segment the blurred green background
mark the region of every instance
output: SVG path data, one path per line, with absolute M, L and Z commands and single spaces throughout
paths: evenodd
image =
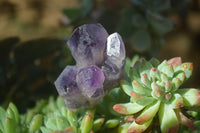
M 156 57 L 162 60 L 171 58 L 177 56 L 181 56 L 184 62 L 194 62 L 194 70 L 192 78 L 183 86 L 200 88 L 200 81 L 199 83 L 200 72 L 200 0 L 58 0 L 1 0 L 0 3 L 0 104 L 6 107 L 9 101 L 14 101 L 21 111 L 24 112 L 26 108 L 34 106 L 36 101 L 42 98 L 46 98 L 52 95 L 58 95 L 53 83 L 65 66 L 69 64 L 74 64 L 74 61 L 69 50 L 65 45 L 65 43 L 72 33 L 75 28 L 86 23 L 100 23 L 106 28 L 109 33 L 118 32 L 120 33 L 125 43 L 127 52 L 127 56 L 131 58 L 135 55 L 143 56 L 148 59 L 152 57 Z

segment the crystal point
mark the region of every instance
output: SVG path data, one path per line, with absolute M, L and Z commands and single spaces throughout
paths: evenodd
M 90 65 L 99 65 L 103 62 L 104 58 L 103 54 L 106 46 L 106 40 L 108 36 L 108 34 L 104 28 L 101 24 L 86 24 L 76 29 L 74 33 L 68 41 L 67 43 L 69 48 L 71 51 L 73 56 L 76 61 L 77 65 L 82 67 Z

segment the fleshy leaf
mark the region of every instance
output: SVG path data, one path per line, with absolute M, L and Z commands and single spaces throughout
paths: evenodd
M 137 93 L 141 95 L 144 95 L 149 96 L 150 92 L 150 89 L 148 89 L 142 86 L 137 80 L 133 80 L 132 82 L 133 90 Z
M 180 89 L 176 91 L 183 97 L 183 101 L 185 106 L 191 106 L 200 105 L 200 90 L 198 89 L 190 88 L 192 89 Z
M 135 122 L 138 124 L 143 124 L 151 119 L 153 119 L 153 118 L 156 114 L 157 113 L 160 106 L 160 101 L 157 101 L 147 106 L 144 110 L 145 111 L 141 111 L 143 112 L 136 118 Z
M 153 67 L 152 67 L 149 73 L 150 73 L 151 80 L 155 81 L 160 79 L 160 73 L 157 68 Z
M 118 133 L 127 133 L 128 131 L 128 127 L 132 124 L 128 123 L 126 123 L 122 125 L 119 125 L 118 129 Z
M 120 121 L 119 119 L 111 119 L 107 121 L 106 120 L 105 126 L 108 128 L 113 128 L 119 125 Z
M 134 122 L 130 125 L 128 129 L 128 133 L 141 133 L 145 131 L 149 126 L 151 123 L 153 119 L 153 118 L 147 121 L 142 124 L 138 124 L 135 122 Z
M 136 103 L 127 103 L 123 104 L 115 104 L 113 107 L 113 109 L 117 112 L 121 114 L 133 114 L 138 112 L 144 108 L 145 106 L 140 105 Z
M 182 64 L 182 60 L 181 57 L 175 57 L 167 61 L 169 65 L 171 65 L 173 67 L 174 71 L 176 67 L 181 65 Z
M 164 73 L 167 74 L 168 77 L 172 78 L 174 74 L 174 72 L 172 66 L 168 64 L 168 63 L 165 59 L 158 67 L 158 69 L 159 71 Z
M 132 85 L 127 81 L 125 80 L 121 80 L 120 83 L 121 87 L 126 94 L 130 96 L 131 96 L 131 91 L 133 91 Z
M 171 104 L 173 109 L 175 109 L 179 108 L 183 106 L 183 99 L 181 95 L 177 93 L 175 94 L 174 94 L 171 100 L 170 104 Z
M 133 91 L 130 92 L 132 100 L 137 103 L 137 104 L 146 106 L 147 105 L 151 104 L 155 99 L 151 97 L 149 97 L 143 96 L 138 94 Z
M 186 79 L 187 79 L 192 75 L 193 67 L 193 63 L 184 63 L 179 66 L 177 68 L 176 66 L 175 73 L 176 74 L 180 72 L 185 72 Z
M 99 130 L 103 124 L 105 120 L 105 118 L 99 118 L 95 120 L 94 121 L 92 130 L 95 132 Z
M 149 88 L 151 87 L 151 83 L 149 79 L 147 74 L 145 73 L 141 75 L 141 82 L 146 86 Z
M 140 80 L 140 76 L 136 68 L 132 67 L 131 66 L 129 73 L 131 80 L 135 79 L 139 81 Z
M 167 133 L 171 132 L 176 133 L 178 130 L 179 126 L 179 122 L 177 117 L 176 114 L 173 109 L 170 105 L 169 103 L 169 105 L 162 103 L 160 107 L 159 114 L 160 126 L 162 133 Z

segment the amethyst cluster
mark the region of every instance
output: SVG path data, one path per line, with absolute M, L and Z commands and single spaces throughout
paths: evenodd
M 68 41 L 67 44 L 76 62 L 76 66 L 67 66 L 60 75 L 55 82 L 56 89 L 61 97 L 65 100 L 66 106 L 70 109 L 74 110 L 82 108 L 88 108 L 92 107 L 102 100 L 103 96 L 109 92 L 113 88 L 119 85 L 119 80 L 124 76 L 125 56 L 125 49 L 124 44 L 121 37 L 118 33 L 114 33 L 110 35 L 107 32 L 101 24 L 86 24 L 81 26 L 76 29 L 71 37 Z

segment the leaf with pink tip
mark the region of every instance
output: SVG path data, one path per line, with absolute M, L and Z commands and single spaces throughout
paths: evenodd
M 178 78 L 173 78 L 172 80 L 172 84 L 173 88 L 172 86 L 172 91 L 176 91 L 178 88 L 179 90 L 179 88 L 181 85 L 182 84 L 180 79 Z
M 172 133 L 170 132 L 176 133 L 178 130 L 179 126 L 179 122 L 175 112 L 174 111 L 170 104 L 169 105 L 167 104 L 162 103 L 160 107 L 159 113 L 157 114 L 159 114 L 159 118 L 161 131 L 163 133 Z
M 157 101 L 147 106 L 142 112 L 136 119 L 135 122 L 138 124 L 143 124 L 153 118 L 156 114 L 157 113 L 160 106 L 160 101 Z
M 130 92 L 132 100 L 133 101 L 140 105 L 148 105 L 155 101 L 156 100 L 152 97 L 149 97 L 143 96 L 134 92 L 135 91 L 132 91 Z
M 175 74 L 177 74 L 181 72 L 185 72 L 185 76 L 187 80 L 192 74 L 193 68 L 193 63 L 184 63 L 180 65 L 181 66 L 176 67 L 175 72 L 174 70 Z
M 145 131 L 149 126 L 151 123 L 153 119 L 153 118 L 149 120 L 142 124 L 138 124 L 135 122 L 134 122 L 130 125 L 128 129 L 128 133 L 141 133 Z
M 131 96 L 131 91 L 133 91 L 132 85 L 127 81 L 125 80 L 121 80 L 120 83 L 120 85 L 123 90 L 127 95 Z
M 152 90 L 151 95 L 153 97 L 156 99 L 160 99 L 164 94 L 164 92 L 154 81 L 151 85 Z
M 113 110 L 114 110 L 119 113 L 122 114 L 128 115 L 129 114 L 133 114 L 138 112 L 142 110 L 145 106 L 140 105 L 136 103 L 126 103 L 124 104 L 116 104 L 113 106 Z
M 150 76 L 151 80 L 155 81 L 160 79 L 160 73 L 157 68 L 153 67 L 152 67 L 150 71 Z
M 200 105 L 200 90 L 198 89 L 190 88 L 192 89 L 180 89 L 176 91 L 183 97 L 183 101 L 185 106 L 191 106 Z
M 151 87 L 150 84 L 151 83 L 149 79 L 148 78 L 147 74 L 145 73 L 141 75 L 141 80 L 143 84 L 149 88 Z
M 173 68 L 174 69 L 178 66 L 182 64 L 182 60 L 181 57 L 175 57 L 171 59 L 170 59 L 167 61 L 169 65 L 171 65 Z
M 174 94 L 171 100 L 170 104 L 171 104 L 173 109 L 175 109 L 179 108 L 183 106 L 183 99 L 181 95 L 177 93 L 175 94 Z
M 151 90 L 146 88 L 147 87 L 143 87 L 137 80 L 133 80 L 132 82 L 133 90 L 134 91 L 137 93 L 141 95 L 150 96 L 150 94 Z
M 158 69 L 159 71 L 164 73 L 167 74 L 168 77 L 172 78 L 174 74 L 174 71 L 172 66 L 168 64 L 168 63 L 165 59 L 158 67 Z

